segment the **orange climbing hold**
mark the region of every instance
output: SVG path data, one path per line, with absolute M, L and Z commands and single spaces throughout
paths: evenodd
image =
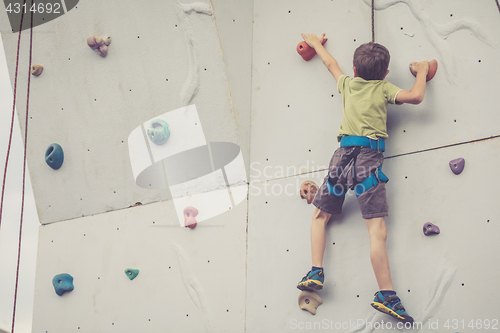
M 318 186 L 315 182 L 307 180 L 302 183 L 300 187 L 300 196 L 302 199 L 306 199 L 308 204 L 311 204 L 314 198 L 316 193 L 318 190 Z
M 429 62 L 429 68 L 428 73 L 426 77 L 426 81 L 430 81 L 435 75 L 437 71 L 438 65 L 437 60 L 434 59 Z M 415 76 L 416 76 L 416 72 L 412 70 L 412 63 L 410 63 L 409 69 L 410 67 L 410 72 Z
M 31 68 L 31 74 L 35 76 L 39 76 L 43 71 L 43 66 L 39 64 L 33 64 Z
M 184 215 L 185 227 L 187 227 L 191 229 L 195 228 L 197 224 L 196 218 L 195 218 L 198 214 L 199 213 L 197 209 L 195 207 L 189 206 L 185 208 L 183 212 Z
M 297 51 L 302 57 L 305 61 L 309 61 L 310 60 L 316 55 L 316 51 L 312 48 L 304 41 L 301 41 L 297 46 Z M 324 38 L 322 42 L 322 45 L 326 44 L 327 38 Z

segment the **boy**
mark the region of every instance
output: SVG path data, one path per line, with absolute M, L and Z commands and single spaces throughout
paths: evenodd
M 387 110 L 387 103 L 396 104 L 419 104 L 424 98 L 428 68 L 428 61 L 410 63 L 411 68 L 417 73 L 415 83 L 410 91 L 403 90 L 384 80 L 387 74 L 390 57 L 388 50 L 382 45 L 374 43 L 363 44 L 355 51 L 353 59 L 354 78 L 345 76 L 334 57 L 329 54 L 321 43 L 326 34 L 319 38 L 313 34 L 301 34 L 310 47 L 314 48 L 319 57 L 337 82 L 339 92 L 343 98 L 343 116 L 338 138 L 340 142 L 340 148 L 336 150 L 330 162 L 329 173 L 316 195 L 313 203 L 316 207 L 312 217 L 311 236 L 312 269 L 297 286 L 298 289 L 312 291 L 322 289 L 324 280 L 322 262 L 325 249 L 325 229 L 331 215 L 340 213 L 348 187 L 353 189 L 356 195 L 369 232 L 370 244 L 370 258 L 379 288 L 371 305 L 376 309 L 404 322 L 413 322 L 413 318 L 407 313 L 393 288 L 386 249 L 386 240 L 387 234 L 385 218 L 388 214 L 388 207 L 386 199 L 385 184 L 388 180 L 381 170 L 385 141 L 388 137 L 386 128 Z

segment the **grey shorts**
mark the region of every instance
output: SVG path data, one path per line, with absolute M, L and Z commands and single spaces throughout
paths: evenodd
M 379 183 L 377 186 L 373 187 L 359 196 L 358 199 L 363 219 L 368 219 L 388 216 L 388 206 L 386 196 L 385 183 Z M 383 163 L 384 157 L 382 152 L 368 148 L 361 148 L 355 164 L 357 182 L 360 182 L 373 173 Z M 327 174 L 313 201 L 313 205 L 329 214 L 340 214 L 342 211 L 342 206 L 346 196 L 338 197 L 330 194 L 327 188 L 328 175 Z M 353 147 L 343 147 L 335 151 L 329 165 L 329 173 L 333 176 L 355 148 Z M 353 179 L 353 160 L 345 168 L 336 183 L 346 190 L 354 186 Z

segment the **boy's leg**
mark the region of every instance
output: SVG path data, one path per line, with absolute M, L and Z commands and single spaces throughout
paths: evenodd
M 386 248 L 387 231 L 384 217 L 377 218 L 365 219 L 368 230 L 370 241 L 370 257 L 372 265 L 377 281 L 380 290 L 394 290 L 391 277 L 388 258 Z
M 324 280 L 322 265 L 323 258 L 326 245 L 326 226 L 330 218 L 331 214 L 325 212 L 316 207 L 312 217 L 311 232 L 311 250 L 313 267 L 303 279 L 299 283 L 297 286 L 298 289 L 312 291 L 322 289 Z
M 317 208 L 316 207 L 312 217 L 311 232 L 311 245 L 312 265 L 316 267 L 323 267 L 322 265 L 326 244 L 326 226 L 331 216 L 331 214 L 325 212 Z
M 402 304 L 393 287 L 386 248 L 387 231 L 384 217 L 379 218 L 365 219 L 368 228 L 370 240 L 370 256 L 373 268 L 380 290 L 375 294 L 375 298 L 371 305 L 376 309 L 402 321 L 412 323 L 413 319 L 406 311 Z
M 313 267 L 302 279 L 297 286 L 298 289 L 311 291 L 318 290 L 323 288 L 324 276 L 322 265 L 326 244 L 326 226 L 332 214 L 340 214 L 342 210 L 342 206 L 345 198 L 344 196 L 338 197 L 329 193 L 327 184 L 328 178 L 328 174 L 324 179 L 322 184 L 319 188 L 312 203 L 316 207 L 312 216 L 311 233 L 311 254 Z M 339 148 L 334 153 L 330 162 L 329 169 L 329 174 L 336 174 L 339 167 L 342 163 L 346 149 L 344 148 Z

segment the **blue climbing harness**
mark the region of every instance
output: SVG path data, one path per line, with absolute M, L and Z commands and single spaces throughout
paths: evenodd
M 353 189 L 357 197 L 358 197 L 370 189 L 382 182 L 388 182 L 389 178 L 382 172 L 382 165 L 374 171 L 375 172 L 360 182 L 357 181 L 355 168 L 357 156 L 359 155 L 361 147 L 369 148 L 375 150 L 385 151 L 385 140 L 379 139 L 380 140 L 375 140 L 362 136 L 345 136 L 341 138 L 340 147 L 355 147 L 353 151 L 349 153 L 348 157 L 336 171 L 336 175 L 333 177 L 329 174 L 327 185 L 328 192 L 337 197 L 341 197 L 345 196 L 347 192 L 342 185 L 336 183 L 348 164 L 353 160 L 352 172 L 351 172 L 353 179 Z

